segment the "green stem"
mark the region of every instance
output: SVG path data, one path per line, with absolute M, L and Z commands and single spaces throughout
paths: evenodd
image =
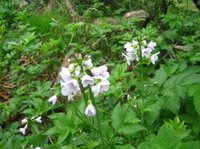
M 85 93 L 85 90 L 82 85 L 80 77 L 78 80 L 81 92 L 83 95 L 84 100 L 86 105 L 87 105 L 87 97 Z
M 98 109 L 96 105 L 96 103 L 94 99 L 94 97 L 90 86 L 89 88 L 89 92 L 93 105 L 94 103 L 94 107 L 95 107 L 97 112 L 96 113 L 97 120 L 99 131 L 97 132 L 99 132 L 102 144 L 102 149 L 105 149 L 105 144 L 104 143 L 102 131 L 101 124 L 99 117 Z
M 76 111 L 74 111 L 78 114 L 77 115 L 79 118 L 80 119 L 84 122 L 90 125 L 94 130 L 98 131 L 98 129 L 85 118 L 81 117 L 81 115 L 83 115 L 79 109 L 78 109 L 74 103 L 72 104 Z
M 139 41 L 139 48 L 140 54 L 139 52 L 140 56 L 140 73 L 141 87 L 141 96 L 142 100 L 141 113 L 141 120 L 143 125 L 144 123 L 144 81 L 143 66 L 143 61 L 142 52 L 141 45 L 141 41 Z

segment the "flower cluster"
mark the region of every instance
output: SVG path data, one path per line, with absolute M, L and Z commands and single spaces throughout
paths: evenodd
M 28 122 L 29 122 L 27 118 L 25 117 L 21 122 L 22 125 L 26 125 L 18 130 L 24 135 L 26 134 L 26 131 L 28 127 Z M 32 120 L 36 122 L 41 124 L 42 122 L 42 117 L 40 116 L 36 118 L 34 117 L 33 117 L 29 120 Z
M 76 55 L 75 59 L 71 59 L 69 60 L 70 62 L 75 61 L 67 67 L 62 67 L 62 69 L 60 73 L 59 73 L 62 80 L 60 81 L 61 87 L 61 94 L 68 97 L 68 101 L 69 101 L 73 100 L 73 96 L 80 94 L 82 88 L 86 88 L 89 86 L 91 86 L 92 91 L 95 97 L 99 95 L 101 93 L 108 91 L 110 83 L 108 79 L 109 75 L 108 68 L 104 65 L 98 67 L 94 67 L 90 55 L 83 56 L 79 54 L 80 55 Z M 52 101 L 55 101 L 56 97 L 55 96 L 51 98 L 52 103 L 56 103 Z
M 123 53 L 123 55 L 126 59 L 127 60 L 127 64 L 130 65 L 131 63 L 132 62 L 136 60 L 137 61 L 139 61 L 140 53 L 141 52 L 143 58 L 148 59 L 150 59 L 151 63 L 154 64 L 155 64 L 155 63 L 158 59 L 158 54 L 161 52 L 158 52 L 154 54 L 152 54 L 152 50 L 153 52 L 156 46 L 156 43 L 152 41 L 148 43 L 144 40 L 143 41 L 139 43 L 139 41 L 135 40 L 134 40 L 130 43 L 131 42 L 127 42 L 124 46 L 125 50 L 126 48 L 126 53 Z

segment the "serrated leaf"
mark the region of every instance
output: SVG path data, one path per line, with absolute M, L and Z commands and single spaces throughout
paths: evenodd
M 157 82 L 160 87 L 167 79 L 168 77 L 168 75 L 166 71 L 162 65 L 159 70 L 156 71 L 155 76 L 153 80 L 155 82 Z
M 158 116 L 159 116 L 160 112 L 159 113 L 161 106 L 160 108 L 159 102 L 155 102 L 157 103 L 153 103 L 153 104 L 148 106 L 147 109 L 148 107 L 148 111 L 146 111 L 144 115 L 145 119 L 148 124 L 149 125 L 150 125 L 155 121 Z

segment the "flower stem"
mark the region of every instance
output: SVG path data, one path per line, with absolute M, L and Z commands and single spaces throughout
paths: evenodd
M 90 125 L 94 130 L 98 131 L 98 129 L 85 118 L 80 116 L 84 115 L 81 113 L 81 112 L 74 103 L 72 104 L 76 111 L 74 111 L 78 114 L 77 115 L 79 118 L 80 119 L 84 122 Z
M 140 73 L 141 87 L 141 96 L 142 100 L 141 111 L 141 121 L 143 125 L 144 123 L 144 77 L 143 70 L 144 72 L 143 67 L 143 59 L 142 54 L 141 41 L 139 41 L 139 50 L 140 54 L 139 52 L 140 56 Z
M 102 149 L 105 149 L 105 143 L 104 145 L 103 135 L 102 131 L 101 124 L 99 117 L 99 115 L 98 111 L 99 111 L 96 105 L 96 103 L 94 99 L 93 93 L 92 92 L 91 87 L 89 87 L 89 91 L 90 97 L 94 105 L 94 107 L 95 107 L 97 112 L 96 113 L 97 120 L 99 131 L 97 132 L 99 132 L 102 144 Z

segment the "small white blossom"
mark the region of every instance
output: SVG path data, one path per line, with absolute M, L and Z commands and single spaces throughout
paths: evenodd
M 90 116 L 91 117 L 96 115 L 96 111 L 95 107 L 91 104 L 88 104 L 88 105 L 85 110 L 85 115 Z
M 75 94 L 79 92 L 80 90 L 78 82 L 76 79 L 73 79 L 68 82 L 67 83 L 68 87 L 69 85 L 70 92 L 73 92 Z
M 57 100 L 57 96 L 55 95 L 51 97 L 48 99 L 48 102 L 54 105 L 56 104 Z
M 127 42 L 124 46 L 124 48 L 125 48 L 127 52 L 133 52 L 134 50 L 134 49 L 131 44 L 132 43 Z
M 94 86 L 92 86 L 92 91 L 94 95 L 94 97 L 96 97 L 100 94 L 98 93 L 102 93 L 108 91 L 109 89 L 110 82 L 106 79 L 103 79 L 101 76 L 101 80 L 102 79 L 100 83 L 99 83 Z
M 23 124 L 24 124 L 28 123 L 28 119 L 27 121 L 26 117 L 20 122 Z
M 100 92 L 102 93 L 108 91 L 109 89 L 110 82 L 107 80 L 103 80 L 99 83 L 100 87 Z
M 69 81 L 71 78 L 70 72 L 68 68 L 63 67 L 60 69 L 62 69 L 60 73 L 59 73 L 61 77 L 64 81 Z
M 41 116 L 38 117 L 34 120 L 39 123 L 42 123 L 41 117 L 42 118 Z
M 89 85 L 93 85 L 94 83 L 94 79 L 88 75 L 84 75 L 82 78 L 82 84 L 84 88 L 88 86 Z
M 106 70 L 108 69 L 107 66 L 103 65 L 98 67 L 93 67 L 91 71 L 93 75 L 93 76 L 98 77 L 96 76 L 101 76 L 105 78 L 106 80 L 109 76 L 109 72 Z
M 26 124 L 25 127 L 19 129 L 19 130 L 24 136 L 26 134 L 26 130 L 28 126 L 28 124 Z
M 84 61 L 84 65 L 87 67 L 93 67 L 93 64 L 91 59 L 89 58 L 88 60 Z
M 152 64 L 156 65 L 155 64 L 155 63 L 158 59 L 158 54 L 161 52 L 158 52 L 156 53 L 151 56 L 151 60 Z
M 152 49 L 150 48 L 144 48 L 146 49 L 142 49 L 142 57 L 144 57 L 149 58 L 152 51 Z
M 156 46 L 156 43 L 152 41 L 148 44 L 148 48 L 152 49 L 153 51 Z
M 43 149 L 41 147 L 37 147 L 34 149 Z

